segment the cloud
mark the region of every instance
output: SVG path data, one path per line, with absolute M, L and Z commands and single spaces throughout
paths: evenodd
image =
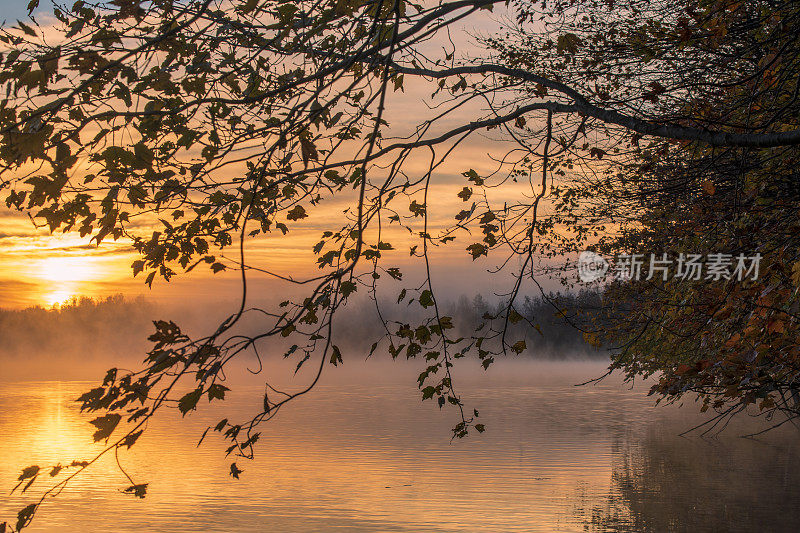
M 12 233 L 0 232 L 0 240 L 4 239 L 25 238 L 35 237 L 37 235 L 31 232 L 25 233 Z
M 127 255 L 135 252 L 135 250 L 132 246 L 124 244 L 116 244 L 111 247 L 104 245 L 102 247 L 92 244 L 85 244 L 83 245 L 78 245 L 50 248 L 45 249 L 48 252 L 80 252 L 87 251 L 92 252 L 84 255 L 98 256 L 119 255 Z
M 0 308 L 20 307 L 22 305 L 32 305 L 36 303 L 36 298 L 39 293 L 39 286 L 37 283 L 19 280 L 5 279 L 0 278 Z

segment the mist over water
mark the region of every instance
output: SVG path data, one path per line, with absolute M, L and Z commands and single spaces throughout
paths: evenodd
M 366 358 L 379 324 L 365 307 L 352 306 L 337 325 L 344 361 L 338 368 L 326 363 L 318 387 L 283 408 L 274 420 L 264 425 L 254 461 L 224 456 L 228 444 L 212 431 L 199 448 L 195 446 L 204 430 L 224 418 L 241 423 L 261 410 L 265 382 L 288 391 L 302 390 L 314 379 L 320 360 L 313 357 L 296 373 L 297 358 L 283 358 L 285 345 L 270 343 L 259 361 L 249 353 L 226 369 L 227 401 L 201 404 L 184 418 L 173 408 L 159 413 L 132 451 L 121 454 L 121 463 L 137 483 L 149 483 L 147 499 L 140 500 L 119 492 L 129 484 L 109 456 L 89 468 L 57 498 L 46 502 L 29 530 L 113 532 L 274 531 L 301 532 L 324 531 L 542 532 L 795 531 L 794 512 L 800 505 L 800 453 L 795 444 L 797 429 L 789 425 L 753 440 L 739 437 L 766 427 L 764 421 L 743 417 L 714 438 L 678 435 L 706 419 L 690 397 L 684 406 L 654 406 L 646 382 L 627 384 L 614 374 L 595 384 L 575 386 L 604 374 L 609 360 L 553 327 L 544 330 L 560 340 L 547 343 L 528 337 L 532 354 L 499 359 L 485 371 L 476 358 L 460 359 L 453 371 L 454 385 L 470 413 L 476 408 L 487 432 L 452 442 L 450 429 L 458 420 L 457 410 L 422 400 L 416 378 L 426 365 L 424 360 L 391 360 L 383 349 Z M 192 310 L 157 306 L 142 300 L 111 299 L 101 302 L 85 302 L 47 311 L 0 312 L 4 343 L 0 356 L 0 491 L 10 492 L 22 467 L 90 459 L 100 448 L 92 442 L 91 415 L 81 415 L 74 398 L 98 384 L 108 367 L 137 369 L 146 353 L 152 318 L 173 318 L 192 335 L 206 333 L 227 313 L 227 308 Z M 32 498 L 18 492 L 0 500 L 0 521 L 12 519 Z M 260 321 L 248 317 L 238 326 L 242 332 L 259 331 Z M 464 317 L 471 301 L 448 304 L 453 315 Z M 233 460 L 245 471 L 237 482 L 228 474 Z M 33 488 L 48 482 L 44 475 Z M 406 320 L 402 312 L 391 320 Z
M 52 308 L 35 307 L 19 310 L 0 309 L 0 381 L 39 380 L 98 380 L 110 366 L 137 371 L 152 344 L 146 339 L 154 331 L 152 320 L 172 320 L 192 338 L 199 338 L 210 334 L 229 316 L 237 311 L 239 303 L 232 299 L 221 300 L 215 305 L 193 301 L 158 303 L 142 298 L 127 299 L 118 295 L 96 300 L 82 297 Z M 552 359 L 605 359 L 604 353 L 585 344 L 580 333 L 556 315 L 552 306 L 537 300 L 526 299 L 519 306 L 520 310 L 540 327 L 538 331 L 522 323 L 510 326 L 508 338 L 525 339 L 528 348 L 521 358 Z M 365 359 L 373 342 L 379 341 L 386 331 L 376 312 L 374 302 L 361 298 L 354 298 L 336 315 L 333 339 L 347 357 L 348 367 L 353 368 Z M 474 335 L 484 313 L 495 312 L 499 303 L 479 296 L 461 296 L 442 303 L 442 314 L 453 317 L 455 328 L 450 335 L 468 337 Z M 418 305 L 392 305 L 383 302 L 383 313 L 389 329 L 394 332 L 402 324 L 418 324 L 424 317 Z M 274 320 L 252 311 L 245 314 L 230 333 L 240 335 L 256 335 L 274 327 Z M 275 336 L 258 342 L 259 353 L 270 353 L 263 363 L 281 361 L 282 355 L 297 339 Z M 260 367 L 251 351 L 241 356 L 234 366 Z M 372 358 L 377 360 L 388 359 L 385 341 Z M 298 360 L 296 356 L 286 367 L 292 375 Z M 462 367 L 472 364 L 462 360 Z

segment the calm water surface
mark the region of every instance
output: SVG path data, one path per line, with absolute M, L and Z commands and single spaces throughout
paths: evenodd
M 262 387 L 252 384 L 236 387 L 221 409 L 194 412 L 182 422 L 174 411 L 156 420 L 132 451 L 121 455 L 121 461 L 137 482 L 150 482 L 148 498 L 139 500 L 118 491 L 128 485 L 111 460 L 95 465 L 57 498 L 47 502 L 28 531 L 124 532 L 267 531 L 440 532 L 707 531 L 796 531 L 800 512 L 800 432 L 794 429 L 776 432 L 758 440 L 737 437 L 756 427 L 749 422 L 731 428 L 719 438 L 679 437 L 678 433 L 697 422 L 696 407 L 655 408 L 639 387 L 632 390 L 615 379 L 579 388 L 573 384 L 601 374 L 601 363 L 516 365 L 460 383 L 469 406 L 478 408 L 488 432 L 450 444 L 453 411 L 440 411 L 430 402 L 421 403 L 413 381 L 386 378 L 386 371 L 364 379 L 325 384 L 265 427 L 255 461 L 238 460 L 244 472 L 240 481 L 231 479 L 222 439 L 208 437 L 200 448 L 194 447 L 204 428 L 223 417 L 242 418 L 257 408 Z M 9 494 L 23 465 L 63 463 L 90 457 L 92 428 L 71 401 L 93 384 L 88 382 L 0 382 L 0 521 L 9 520 L 32 498 Z

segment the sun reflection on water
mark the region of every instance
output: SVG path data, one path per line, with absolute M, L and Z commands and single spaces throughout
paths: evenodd
M 739 438 L 740 431 L 709 441 L 678 436 L 679 431 L 697 423 L 697 414 L 671 407 L 655 410 L 639 388 L 634 390 L 618 382 L 603 382 L 590 390 L 573 387 L 579 376 L 598 373 L 606 364 L 599 361 L 558 377 L 552 367 L 508 366 L 517 375 L 482 384 L 462 380 L 493 429 L 479 438 L 448 443 L 448 415 L 421 404 L 413 386 L 387 381 L 384 371 L 368 381 L 324 386 L 292 407 L 291 416 L 277 419 L 262 436 L 260 452 L 252 462 L 238 461 L 246 473 L 237 481 L 227 474 L 234 459 L 223 454 L 227 443 L 212 435 L 198 448 L 199 434 L 226 414 L 241 419 L 249 414 L 263 386 L 239 384 L 224 405 L 211 405 L 184 418 L 175 410 L 160 413 L 135 447 L 121 455 L 121 462 L 137 482 L 149 482 L 147 499 L 141 500 L 120 492 L 128 483 L 110 454 L 78 477 L 58 498 L 47 501 L 30 532 L 73 531 L 111 532 L 276 531 L 423 532 L 615 532 L 672 530 L 677 523 L 686 531 L 795 531 L 800 495 L 800 465 L 794 431 L 764 442 Z M 92 382 L 48 382 L 0 383 L 0 492 L 14 486 L 22 467 L 91 458 L 103 445 L 92 443 L 91 414 L 81 415 L 74 399 L 96 384 Z M 15 515 L 50 479 L 45 473 L 31 492 L 0 497 L 0 519 Z

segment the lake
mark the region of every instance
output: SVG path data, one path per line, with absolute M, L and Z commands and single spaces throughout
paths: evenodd
M 264 386 L 251 380 L 233 388 L 223 405 L 189 414 L 184 420 L 173 410 L 156 419 L 131 452 L 121 454 L 122 464 L 137 482 L 150 482 L 146 500 L 118 492 L 129 484 L 110 459 L 92 466 L 57 498 L 47 501 L 27 531 L 133 532 L 246 531 L 449 532 L 796 531 L 800 507 L 800 454 L 797 428 L 783 428 L 754 440 L 739 437 L 760 425 L 751 419 L 737 422 L 716 438 L 677 435 L 702 420 L 693 401 L 682 407 L 654 407 L 646 385 L 631 387 L 612 377 L 596 385 L 573 386 L 602 373 L 603 362 L 535 363 L 502 362 L 485 375 L 466 375 L 457 383 L 469 409 L 478 408 L 488 431 L 450 443 L 454 412 L 421 400 L 413 378 L 387 364 L 324 382 L 317 390 L 282 410 L 278 418 L 264 426 L 255 461 L 236 460 L 243 473 L 239 481 L 231 479 L 222 439 L 209 436 L 199 449 L 195 445 L 204 428 L 223 417 L 242 418 L 257 409 Z M 22 467 L 86 459 L 98 447 L 90 442 L 93 430 L 73 400 L 94 382 L 25 381 L 0 383 L 0 518 L 10 521 L 33 497 L 9 493 Z

